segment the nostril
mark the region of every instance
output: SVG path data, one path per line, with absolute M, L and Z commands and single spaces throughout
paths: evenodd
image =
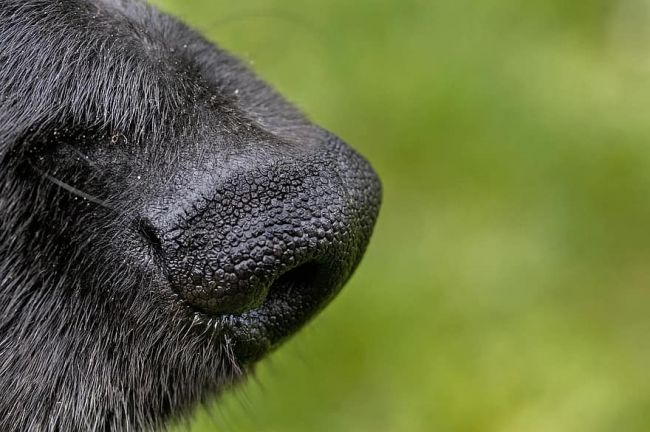
M 322 265 L 314 260 L 300 265 L 280 275 L 272 284 L 269 291 L 269 296 L 273 296 L 281 293 L 289 296 L 294 289 L 299 289 L 303 291 L 308 288 L 315 285 L 321 273 Z
M 235 281 L 227 278 L 218 282 L 214 280 L 213 276 L 200 274 L 186 275 L 181 277 L 172 270 L 171 284 L 184 299 L 197 311 L 212 315 L 238 315 L 262 309 L 271 304 L 300 302 L 302 307 L 315 306 L 325 302 L 334 292 L 335 287 L 336 271 L 325 262 L 317 261 L 310 261 L 287 270 L 272 275 L 248 278 L 241 278 Z
M 294 305 L 297 319 L 301 314 L 297 311 L 301 310 L 305 313 L 312 313 L 326 304 L 336 293 L 342 282 L 342 272 L 334 264 L 326 260 L 309 261 L 294 268 L 282 274 L 272 282 L 264 304 L 290 303 Z

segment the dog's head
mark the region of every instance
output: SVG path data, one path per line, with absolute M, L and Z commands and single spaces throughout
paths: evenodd
M 309 320 L 339 291 L 359 262 L 370 237 L 380 202 L 380 183 L 368 163 L 335 136 L 313 124 L 236 59 L 175 20 L 140 2 L 125 0 L 5 0 L 0 3 L 0 294 L 0 430 L 86 430 L 154 427 L 220 391 Z

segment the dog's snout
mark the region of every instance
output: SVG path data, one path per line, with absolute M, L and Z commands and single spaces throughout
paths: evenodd
M 161 234 L 162 264 L 172 289 L 193 309 L 210 316 L 241 317 L 253 314 L 274 316 L 263 325 L 270 326 L 277 325 L 277 338 L 293 331 L 324 305 L 344 284 L 360 260 L 371 234 L 378 211 L 381 192 L 378 178 L 367 162 L 343 143 L 336 141 L 323 152 L 289 160 L 277 160 L 254 169 L 233 170 L 226 180 L 214 186 L 214 192 L 189 206 L 192 210 Z M 285 322 L 280 326 L 275 315 L 280 315 Z

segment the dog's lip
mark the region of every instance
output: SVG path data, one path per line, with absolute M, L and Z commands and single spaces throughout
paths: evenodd
M 321 268 L 307 264 L 293 270 L 273 283 L 266 298 L 257 308 L 238 314 L 212 315 L 188 305 L 193 312 L 192 325 L 202 334 L 218 335 L 216 340 L 228 344 L 239 364 L 245 366 L 255 363 L 294 334 L 317 314 L 338 292 L 341 286 L 332 286 L 336 278 L 322 277 L 315 274 L 302 278 L 291 277 L 294 273 L 327 272 L 331 273 L 332 269 Z

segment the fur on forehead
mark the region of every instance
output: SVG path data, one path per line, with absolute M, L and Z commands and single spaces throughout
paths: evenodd
M 61 124 L 128 132 L 133 137 L 147 137 L 152 140 L 161 139 L 162 135 L 181 130 L 196 111 L 197 101 L 210 101 L 208 85 L 189 55 L 185 56 L 171 41 L 199 41 L 199 37 L 178 22 L 139 2 L 129 2 L 68 0 L 62 1 L 42 0 L 38 1 L 6 0 L 0 11 L 0 24 L 3 48 L 0 54 L 0 101 L 3 108 L 0 112 L 0 142 L 9 142 L 36 127 Z
M 91 128 L 128 135 L 130 139 L 145 142 L 160 142 L 183 134 L 190 140 L 200 132 L 199 127 L 208 128 L 215 111 L 220 111 L 218 130 L 222 132 L 251 124 L 288 142 L 298 142 L 302 145 L 323 140 L 323 134 L 293 106 L 234 57 L 208 41 L 179 21 L 138 0 L 4 0 L 0 13 L 0 37 L 3 49 L 0 53 L 0 145 L 0 159 L 10 149 L 8 145 L 41 130 L 56 126 Z

